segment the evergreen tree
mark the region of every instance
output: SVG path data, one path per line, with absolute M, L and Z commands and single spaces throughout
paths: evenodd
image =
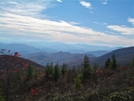
M 105 63 L 105 68 L 107 68 L 111 69 L 112 61 L 111 62 L 110 58 L 108 58 Z
M 115 54 L 113 54 L 112 57 L 112 69 L 115 69 L 113 70 L 117 69 L 117 65 L 118 66 Z
M 134 56 L 131 62 L 131 66 L 134 67 Z
M 54 68 L 53 75 L 53 80 L 57 82 L 60 75 L 60 72 L 58 63 L 57 63 Z
M 94 71 L 98 69 L 99 68 L 99 64 L 97 63 L 96 62 L 93 66 L 93 69 Z
M 61 69 L 61 74 L 64 75 L 67 71 L 67 64 L 63 63 Z
M 28 73 L 26 73 L 28 78 L 31 79 L 33 78 L 33 69 L 31 65 L 29 65 L 26 72 Z
M 85 55 L 84 60 L 82 64 L 83 68 L 83 82 L 87 81 L 86 80 L 91 78 L 91 68 L 90 64 L 89 57 Z
M 53 70 L 53 63 L 49 64 L 48 62 L 45 69 L 46 78 L 50 80 L 52 78 Z
M 51 76 L 53 73 L 53 62 L 51 62 L 50 65 L 50 72 L 49 70 Z
M 74 80 L 74 87 L 77 91 L 78 90 L 81 88 L 82 84 L 81 82 L 82 76 L 83 75 L 79 74 L 78 75 Z
M 46 67 L 44 73 L 45 71 L 46 78 L 50 77 L 49 76 L 49 63 L 47 63 Z

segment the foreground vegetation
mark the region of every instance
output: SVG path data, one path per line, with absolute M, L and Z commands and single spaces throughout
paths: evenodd
M 101 69 L 98 64 L 96 64 L 92 66 L 90 63 L 89 58 L 85 56 L 82 63 L 81 68 L 73 67 L 69 67 L 64 62 L 62 66 L 57 65 L 59 64 L 53 65 L 53 63 L 49 63 L 44 67 L 46 68 L 40 68 L 34 64 L 23 60 L 24 59 L 19 58 L 19 54 L 18 53 L 12 54 L 14 55 L 6 54 L 2 53 L 0 60 L 0 101 L 134 101 L 134 60 L 132 60 L 132 64 L 129 66 L 120 67 L 116 59 L 115 55 L 113 55 L 111 59 L 106 60 L 105 67 L 104 65 Z

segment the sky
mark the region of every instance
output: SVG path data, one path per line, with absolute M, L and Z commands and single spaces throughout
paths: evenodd
M 75 44 L 86 44 L 104 46 L 134 46 L 134 0 L 0 0 L 0 42 L 5 43 L 13 43 L 18 42 L 22 43 L 31 42 L 40 42 L 44 41 L 51 42 L 61 42 Z

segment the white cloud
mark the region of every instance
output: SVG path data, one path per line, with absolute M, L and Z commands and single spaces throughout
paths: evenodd
M 124 26 L 114 25 L 110 25 L 106 27 L 108 28 L 115 31 L 122 33 L 120 34 L 129 35 L 134 35 L 134 28 Z
M 10 1 L 6 0 L 8 1 L 3 1 L 0 5 L 0 9 L 2 9 L 2 11 L 14 14 L 23 15 L 32 16 L 36 17 L 34 16 L 40 16 L 40 13 L 41 11 L 46 9 L 50 7 L 51 6 L 53 6 L 49 3 L 52 1 L 48 0 L 42 1 L 43 0 L 39 1 L 36 0 L 36 2 L 30 2 L 32 1 L 24 2 L 26 1 L 22 2 L 19 2 L 22 0 L 14 1 L 16 0 Z
M 107 4 L 107 0 L 101 0 L 101 3 L 105 5 Z
M 80 4 L 83 6 L 87 8 L 91 8 L 91 3 L 89 2 L 84 1 L 80 1 Z
M 58 2 L 62 2 L 62 0 L 57 0 Z
M 95 31 L 89 28 L 81 27 L 74 25 L 64 21 L 53 21 L 45 19 L 44 20 L 27 16 L 24 16 L 7 13 L 5 13 L 1 16 L 0 17 L 0 26 L 1 30 L 6 30 L 6 29 L 10 30 L 10 34 L 11 32 L 14 37 L 14 35 L 18 35 L 26 37 L 32 37 L 39 38 L 45 40 L 59 41 L 66 42 L 71 42 L 84 43 L 88 43 L 93 44 L 97 41 L 104 43 L 109 44 L 109 45 L 112 44 L 126 45 L 130 45 L 130 41 L 132 44 L 132 40 L 119 36 L 105 34 L 105 33 Z M 4 34 L 6 34 L 5 32 Z
M 133 40 L 132 39 L 128 39 L 122 36 L 110 35 L 106 33 L 96 31 L 90 28 L 82 27 L 78 26 L 76 22 L 56 21 L 54 21 L 46 19 L 40 19 L 40 17 L 36 17 L 36 15 L 41 16 L 40 12 L 45 9 L 46 9 L 52 5 L 48 3 L 34 3 L 30 2 L 28 3 L 10 2 L 12 4 L 10 7 L 6 6 L 0 6 L 3 12 L 0 13 L 0 33 L 5 32 L 3 36 L 5 35 L 5 37 L 9 36 L 9 35 L 13 37 L 16 36 L 23 38 L 29 37 L 31 38 L 43 40 L 66 42 L 83 43 L 93 44 L 98 43 L 96 44 L 102 45 L 102 43 L 106 45 L 114 45 L 112 44 L 119 45 L 132 45 Z M 87 1 L 85 5 L 88 7 L 91 7 L 91 4 L 88 2 Z
M 134 26 L 134 18 L 128 18 L 128 22 L 132 23 Z
M 134 35 L 134 28 L 133 27 L 129 27 L 122 25 L 118 26 L 120 25 L 108 25 L 107 28 L 108 28 L 115 31 L 119 32 L 124 35 Z M 128 22 L 132 23 L 134 26 L 134 18 L 128 18 Z
M 68 22 L 73 25 L 77 25 L 81 23 L 73 22 Z
M 8 3 L 16 5 L 19 4 L 17 2 L 9 1 Z
M 102 23 L 98 22 L 94 22 L 95 24 L 102 25 L 107 25 L 107 23 L 106 22 Z

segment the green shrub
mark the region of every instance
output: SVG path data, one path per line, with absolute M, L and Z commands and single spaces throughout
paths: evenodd
M 81 81 L 82 75 L 80 74 L 75 78 L 74 82 L 74 86 L 75 90 L 79 90 L 80 89 L 82 85 Z
M 120 92 L 115 92 L 111 94 L 107 97 L 106 98 L 105 96 L 103 101 L 134 101 L 134 89 L 133 88 L 128 90 Z

